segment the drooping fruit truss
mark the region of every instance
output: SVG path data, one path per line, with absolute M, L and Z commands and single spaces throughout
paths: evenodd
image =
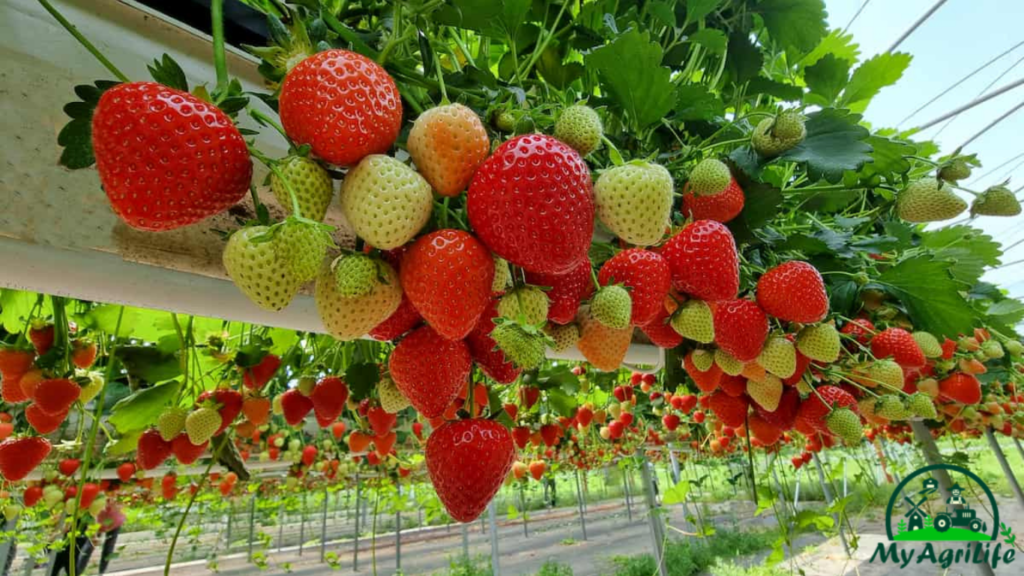
M 910 422 L 923 422 L 936 435 L 976 436 L 988 430 L 1024 438 L 1022 345 L 1014 327 L 1024 319 L 1024 306 L 980 278 L 1000 262 L 1001 245 L 970 223 L 924 227 L 969 212 L 956 184 L 979 160 L 900 133 L 869 129 L 858 113 L 885 84 L 864 92 L 865 74 L 896 81 L 911 61 L 907 53 L 886 53 L 858 63 L 847 36 L 826 30 L 822 3 L 729 0 L 709 12 L 680 2 L 638 12 L 600 3 L 442 2 L 397 4 L 302 2 L 270 15 L 271 46 L 253 48 L 268 86 L 259 96 L 280 114 L 266 114 L 223 66 L 223 31 L 215 26 L 216 85 L 189 90 L 179 67 L 167 56 L 151 68 L 155 82 L 119 77 L 84 89 L 59 140 L 70 169 L 96 165 L 112 211 L 131 227 L 152 232 L 197 225 L 237 203 L 251 189 L 256 211 L 223 241 L 223 266 L 241 295 L 267 311 L 279 311 L 312 289 L 324 335 L 6 290 L 0 300 L 1 471 L 9 498 L 52 514 L 97 518 L 118 486 L 100 483 L 103 469 L 117 468 L 121 484 L 151 502 L 154 476 L 162 476 L 162 500 L 196 497 L 216 465 L 220 494 L 349 486 L 360 473 L 393 482 L 429 479 L 451 519 L 473 521 L 505 481 L 521 482 L 679 449 L 693 459 L 747 456 L 787 454 L 797 470 L 822 450 L 886 438 L 906 440 Z M 235 123 L 247 117 L 288 139 L 289 155 L 271 159 Z M 1013 216 L 1021 211 L 1012 192 L 978 191 L 970 215 Z M 661 348 L 662 363 L 641 374 L 624 367 L 634 346 Z M 323 215 L 338 205 L 357 241 L 337 246 Z M 259 198 L 268 192 L 287 210 L 274 222 Z M 284 482 L 259 483 L 254 469 L 279 469 Z M 192 474 L 194 490 L 178 496 Z

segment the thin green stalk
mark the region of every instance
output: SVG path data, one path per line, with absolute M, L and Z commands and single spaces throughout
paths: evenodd
M 444 81 L 442 68 L 441 66 L 440 59 L 435 54 L 434 60 L 436 75 L 442 97 L 441 105 L 446 105 L 450 103 L 447 93 Z
M 546 34 L 544 38 L 534 51 L 525 67 L 522 71 L 517 70 L 517 74 L 521 77 L 526 77 L 543 53 L 551 40 L 555 35 L 558 24 L 567 7 L 572 3 L 570 1 L 563 2 L 559 12 L 551 26 L 551 30 Z
M 109 71 L 122 82 L 130 82 L 130 79 L 123 73 L 111 62 L 87 39 L 55 8 L 51 4 L 48 0 L 38 0 L 41 6 L 57 20 L 66 31 L 67 31 Z
M 223 0 L 212 0 L 210 5 L 212 34 L 213 40 L 213 57 L 217 80 L 216 91 L 216 98 L 223 98 L 228 88 L 229 80 L 226 61 L 223 16 Z
M 105 398 L 108 385 L 113 375 L 114 358 L 117 348 L 117 340 L 124 314 L 124 306 L 121 305 L 115 327 L 113 344 L 108 356 L 104 384 L 96 399 L 93 421 L 81 468 L 81 476 L 79 480 L 72 518 L 71 530 L 69 530 L 69 549 L 68 553 L 70 558 L 76 558 L 75 551 L 81 500 L 87 473 L 92 463 L 92 458 L 96 440 L 105 403 Z M 69 576 L 75 576 L 76 562 L 69 562 Z
M 209 462 L 202 476 L 197 489 L 191 495 L 185 510 L 178 524 L 168 552 L 164 570 L 164 576 L 169 576 L 175 548 L 186 519 L 199 493 L 205 484 L 213 465 L 216 461 L 219 454 L 220 450 L 219 447 L 216 453 L 212 454 Z M 228 443 L 224 442 L 220 447 L 222 447 Z
M 249 106 L 246 110 L 252 118 L 263 124 L 269 125 L 285 138 L 286 142 L 292 143 L 288 135 L 283 128 L 277 121 L 263 113 Z
M 277 163 L 269 158 L 257 149 L 251 146 L 247 147 L 251 155 L 256 158 L 268 168 L 284 185 L 291 199 L 293 215 L 299 218 L 303 218 L 300 210 L 296 194 L 288 178 L 283 173 L 277 165 Z

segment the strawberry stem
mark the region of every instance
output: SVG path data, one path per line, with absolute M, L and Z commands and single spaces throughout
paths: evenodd
M 290 146 L 292 144 L 291 140 L 281 125 L 271 117 L 251 107 L 247 107 L 246 110 L 249 115 L 260 124 L 268 125 L 273 128 L 284 137 Z
M 435 55 L 434 59 L 435 69 L 440 91 L 442 96 L 441 105 L 446 105 L 450 103 L 447 94 L 446 87 L 444 82 L 443 73 L 440 61 L 440 59 Z
M 130 79 L 123 73 L 109 60 L 86 38 L 55 8 L 51 4 L 48 0 L 38 0 L 41 6 L 54 17 L 63 28 L 70 34 L 106 68 L 117 78 L 123 82 L 130 82 Z
M 277 163 L 269 158 L 265 154 L 249 144 L 248 149 L 251 155 L 256 158 L 268 168 L 284 185 L 290 196 L 292 205 L 292 214 L 298 218 L 303 218 L 300 210 L 296 194 L 290 182 L 277 165 Z
M 229 443 L 225 442 L 220 444 L 215 452 L 211 456 L 210 460 L 199 482 L 198 488 L 193 492 L 178 524 L 169 548 L 164 569 L 164 576 L 169 576 L 175 548 L 186 519 L 200 491 L 206 482 L 213 465 L 216 461 L 220 452 L 220 449 Z
M 210 6 L 213 43 L 213 57 L 217 80 L 214 98 L 219 103 L 224 97 L 228 89 L 229 79 L 226 62 L 223 14 L 223 0 L 212 0 Z

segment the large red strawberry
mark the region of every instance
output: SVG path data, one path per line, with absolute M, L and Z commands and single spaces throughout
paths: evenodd
M 757 358 L 761 351 L 769 330 L 769 325 L 767 317 L 757 304 L 751 301 L 742 299 L 719 302 L 714 312 L 715 340 L 719 347 L 741 362 L 748 362 Z
M 313 409 L 318 420 L 330 423 L 337 419 L 344 409 L 349 393 L 347 385 L 341 378 L 334 376 L 327 376 L 318 381 L 309 397 Z
M 926 359 L 919 345 L 910 333 L 903 329 L 892 327 L 884 330 L 873 337 L 871 341 L 871 351 L 875 358 L 879 360 L 892 357 L 896 363 L 905 368 L 920 368 L 926 364 Z
M 959 372 L 956 372 L 939 382 L 939 390 L 942 398 L 966 405 L 976 404 L 982 400 L 981 385 L 979 381 L 975 376 Z
M 281 360 L 277 355 L 271 354 L 267 354 L 254 366 L 239 368 L 243 375 L 243 382 L 244 386 L 250 389 L 259 389 L 268 383 L 281 365 Z
M 803 323 L 815 323 L 821 321 L 828 312 L 829 304 L 823 280 L 818 270 L 808 263 L 799 261 L 790 261 L 770 269 L 762 275 L 757 284 L 757 302 L 767 314 L 782 320 Z
M 34 470 L 46 457 L 51 452 L 51 444 L 47 439 L 39 437 L 23 437 L 21 438 L 9 438 L 0 443 L 0 473 L 6 481 L 12 482 L 21 480 Z
M 726 300 L 735 298 L 739 289 L 739 269 L 737 249 L 731 232 L 721 223 L 709 220 L 698 220 L 688 225 L 667 241 L 660 252 L 670 266 L 674 286 L 681 291 L 703 300 Z
M 801 403 L 797 411 L 797 421 L 802 429 L 812 429 L 826 436 L 832 436 L 826 424 L 826 418 L 833 408 L 843 407 L 850 408 L 853 412 L 858 412 L 856 399 L 848 392 L 836 386 L 827 385 L 817 387 L 812 394 Z
M 198 445 L 193 444 L 186 433 L 182 431 L 170 444 L 173 453 L 180 464 L 186 465 L 191 464 L 197 460 L 203 453 L 206 449 L 209 443 L 208 441 Z
M 140 469 L 145 470 L 150 470 L 162 464 L 172 454 L 172 443 L 164 440 L 160 434 L 156 429 L 149 429 L 142 433 L 139 439 L 136 452 L 136 461 Z M 187 436 L 183 435 L 187 443 Z
M 0 348 L 0 390 L 4 402 L 11 404 L 23 402 L 29 399 L 20 385 L 20 380 L 32 367 L 35 357 L 32 351 L 13 348 Z
M 855 339 L 858 344 L 867 345 L 875 332 L 875 326 L 868 318 L 855 318 L 844 324 L 840 331 L 841 334 L 848 335 Z M 845 343 L 849 349 L 855 349 L 856 347 L 852 341 L 846 341 Z
M 33 395 L 34 404 L 48 414 L 55 414 L 66 413 L 73 404 L 81 396 L 81 387 L 76 383 L 66 378 L 44 380 L 35 387 Z
M 46 412 L 35 404 L 30 404 L 25 409 L 24 413 L 26 420 L 29 424 L 38 434 L 45 435 L 57 430 L 66 419 L 68 415 L 67 411 L 50 414 Z
M 405 252 L 399 274 L 403 290 L 423 318 L 443 337 L 452 340 L 461 340 L 472 330 L 489 304 L 494 274 L 494 260 L 486 248 L 470 234 L 461 230 L 445 229 L 422 236 Z
M 683 368 L 702 392 L 709 393 L 716 390 L 719 386 L 723 373 L 717 363 L 712 363 L 706 371 L 699 370 L 693 361 L 693 356 L 694 352 L 690 351 L 684 358 Z
M 375 436 L 382 437 L 388 434 L 394 426 L 397 420 L 397 414 L 390 413 L 379 406 L 370 407 L 367 413 L 367 419 Z
M 745 202 L 744 192 L 733 177 L 725 190 L 717 194 L 709 195 L 698 195 L 690 191 L 689 182 L 683 188 L 682 210 L 683 214 L 695 220 L 712 220 L 724 223 L 729 222 L 742 212 Z
M 760 415 L 756 413 L 749 416 L 747 424 L 751 437 L 756 439 L 767 446 L 773 445 L 781 438 L 783 430 L 773 423 L 765 419 Z
M 221 417 L 221 424 L 214 434 L 214 436 L 218 435 L 224 431 L 237 417 L 242 410 L 243 402 L 243 397 L 238 391 L 229 389 L 216 389 L 218 390 L 204 392 L 197 397 L 197 404 L 209 400 L 211 400 L 218 405 L 217 410 Z
M 466 386 L 473 362 L 465 342 L 448 340 L 440 336 L 430 325 L 418 328 L 402 339 L 392 352 L 389 361 L 389 368 L 392 379 L 416 410 L 428 418 L 440 416 Z
M 422 317 L 404 292 L 400 304 L 394 313 L 370 331 L 368 335 L 372 338 L 379 341 L 391 341 L 396 339 L 415 327 L 422 322 Z
M 526 281 L 532 285 L 550 288 L 546 293 L 549 299 L 548 319 L 557 324 L 566 324 L 571 322 L 575 319 L 582 301 L 589 298 L 595 289 L 593 283 L 590 259 L 584 258 L 568 272 L 561 274 L 548 274 L 526 271 Z
M 515 448 L 509 431 L 496 422 L 482 419 L 472 419 L 449 422 L 434 431 L 428 439 L 425 451 L 427 469 L 436 492 L 451 517 L 461 522 L 470 522 L 476 519 L 485 508 L 501 486 L 508 474 L 515 459 Z
M 478 169 L 469 186 L 467 207 L 470 224 L 485 244 L 493 251 L 510 262 L 533 272 L 558 274 L 568 272 L 586 258 L 591 244 L 595 213 L 592 181 L 587 165 L 576 151 L 553 137 L 540 134 L 528 134 L 511 139 L 500 146 Z
M 614 283 L 623 285 L 629 289 L 632 303 L 631 314 L 631 325 L 643 326 L 653 321 L 664 309 L 664 302 L 672 283 L 671 270 L 662 256 L 652 251 L 640 248 L 633 248 L 618 253 L 604 263 L 599 271 L 598 280 L 602 286 Z
M 783 391 L 778 407 L 773 411 L 768 411 L 755 402 L 754 406 L 760 416 L 783 431 L 787 431 L 793 428 L 801 401 L 799 393 L 796 388 L 790 387 L 786 387 Z
M 291 426 L 299 425 L 314 407 L 313 403 L 308 397 L 304 395 L 297 389 L 291 389 L 280 395 L 280 403 L 286 422 Z
M 44 355 L 51 349 L 54 343 L 55 335 L 55 328 L 53 324 L 36 319 L 31 322 L 31 326 L 28 332 L 28 337 L 36 351 L 36 355 Z
M 367 155 L 385 153 L 396 140 L 401 126 L 402 108 L 399 92 L 394 81 L 380 65 L 365 56 L 345 50 L 333 49 L 320 52 L 303 60 L 290 71 L 282 84 L 279 99 L 280 118 L 285 131 L 296 144 L 309 144 L 314 154 L 330 163 L 343 166 L 354 165 Z
M 229 117 L 213 105 L 187 93 L 152 82 L 129 82 L 110 88 L 101 97 L 92 117 L 92 145 L 101 182 L 114 212 L 129 225 L 142 230 L 159 231 L 174 229 L 196 222 L 234 206 L 248 191 L 252 175 L 252 165 L 244 139 Z
M 745 396 L 733 397 L 720 390 L 715 392 L 710 396 L 708 404 L 711 410 L 724 425 L 734 428 L 741 426 L 745 423 L 749 404 L 748 400 Z
M 674 329 L 669 321 L 671 315 L 666 307 L 662 305 L 661 309 L 652 321 L 640 327 L 643 333 L 650 339 L 652 343 L 661 348 L 668 349 L 674 348 L 682 343 L 683 337 Z
M 489 336 L 495 326 L 494 318 L 498 316 L 496 307 L 498 300 L 494 299 L 491 303 L 474 328 L 465 339 L 472 358 L 486 375 L 497 382 L 503 384 L 514 382 L 521 372 L 520 368 L 516 367 L 497 346 L 496 342 Z

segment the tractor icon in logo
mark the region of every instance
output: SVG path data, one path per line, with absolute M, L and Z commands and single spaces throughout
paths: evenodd
M 984 526 L 982 521 L 976 517 L 976 512 L 967 505 L 961 495 L 962 489 L 958 483 L 950 488 L 951 495 L 947 502 L 950 507 L 959 505 L 964 507 L 937 514 L 934 520 L 934 526 L 937 531 L 942 532 L 946 532 L 952 527 L 965 527 L 969 529 L 973 532 L 980 532 Z

